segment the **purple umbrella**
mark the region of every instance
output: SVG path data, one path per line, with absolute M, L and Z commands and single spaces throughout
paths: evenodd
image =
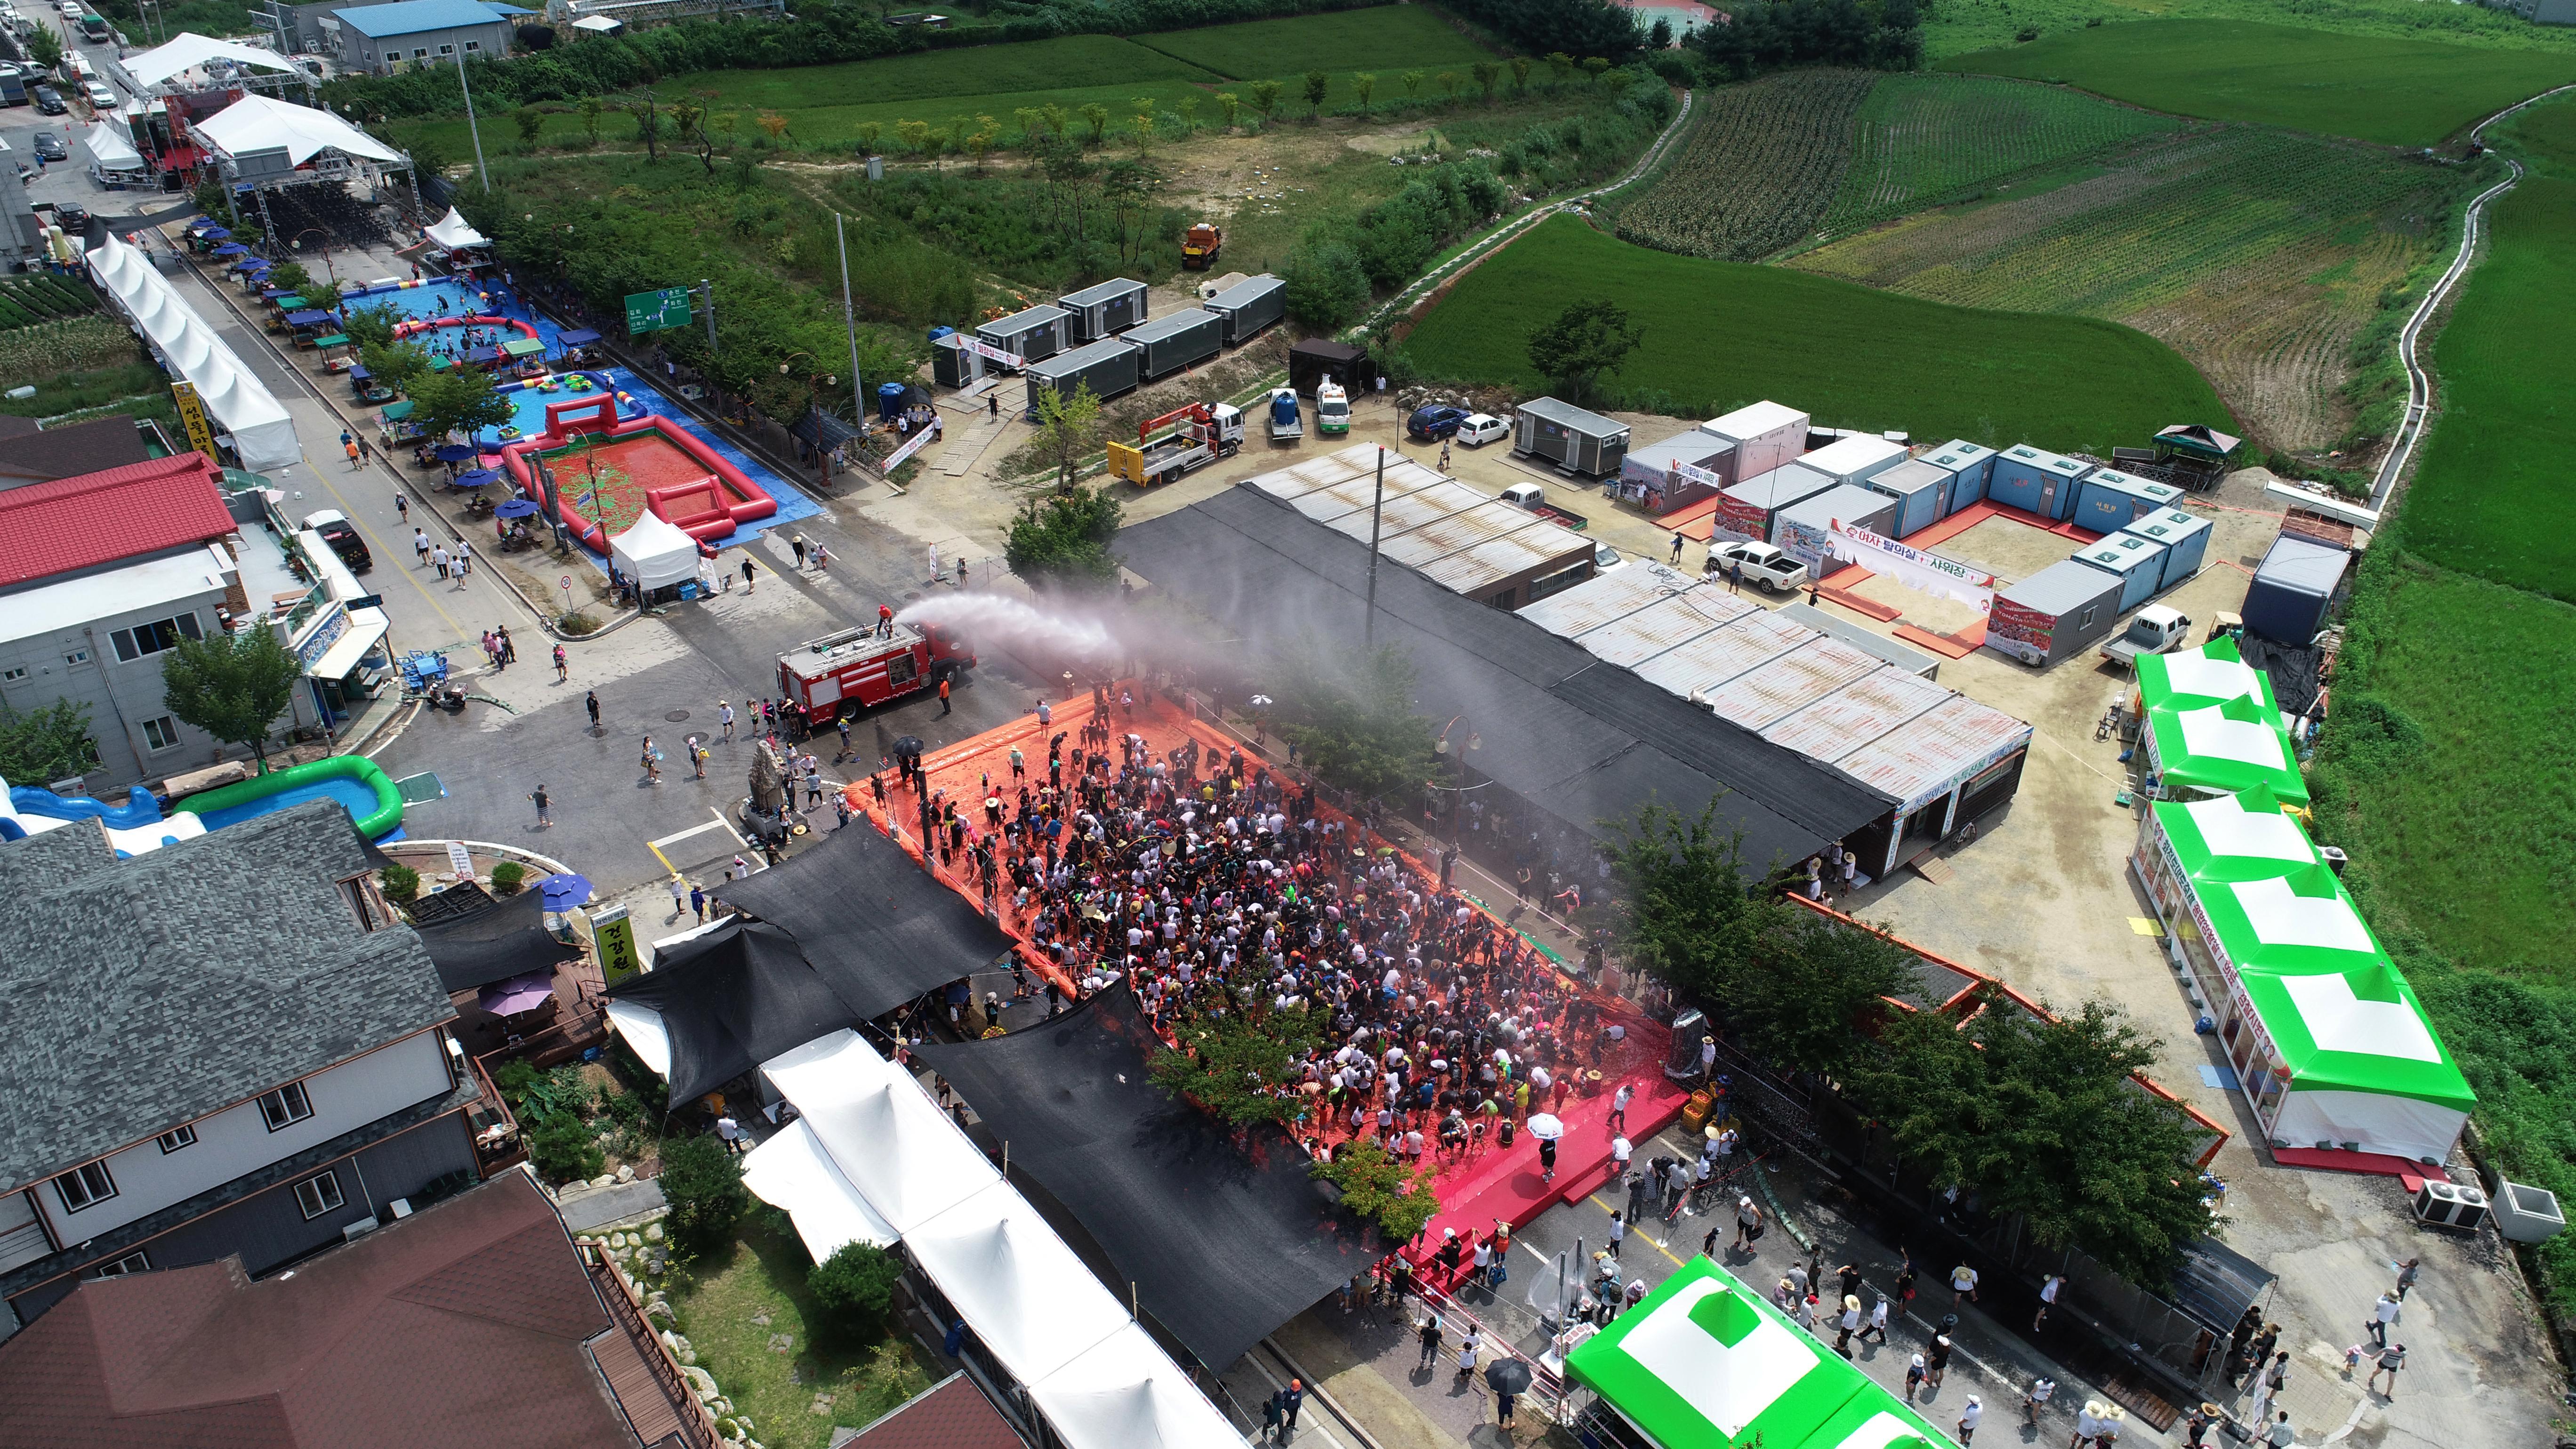
M 535 972 L 481 988 L 478 994 L 478 1005 L 490 1014 L 507 1017 L 534 1009 L 553 997 L 555 989 L 551 970 Z

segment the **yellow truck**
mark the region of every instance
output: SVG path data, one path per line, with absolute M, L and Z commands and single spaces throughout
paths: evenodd
M 1139 425 L 1137 444 L 1111 442 L 1106 449 L 1109 472 L 1142 488 L 1175 479 L 1209 462 L 1236 454 L 1243 440 L 1243 418 L 1240 409 L 1222 402 L 1213 404 L 1193 403 Z

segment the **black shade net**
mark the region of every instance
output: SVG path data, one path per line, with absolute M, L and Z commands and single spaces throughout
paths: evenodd
M 445 991 L 453 994 L 554 967 L 580 954 L 578 948 L 559 942 L 545 930 L 541 897 L 532 890 L 498 900 L 469 914 L 415 928 L 437 969 Z
M 833 991 L 868 1017 L 882 1014 L 994 962 L 1012 949 L 1010 938 L 959 895 L 929 875 L 896 844 L 862 822 L 833 831 L 777 867 L 716 888 L 716 898 L 787 932 Z
M 1009 1161 L 1060 1200 L 1133 1284 L 1141 1305 L 1204 1364 L 1220 1369 L 1370 1264 L 1354 1221 L 1330 1202 L 1324 1185 L 1308 1177 L 1306 1154 L 1276 1126 L 1257 1127 L 1241 1147 L 1223 1122 L 1154 1088 L 1146 1074 L 1147 1055 L 1159 1044 L 1120 986 L 1045 1024 L 976 1043 L 925 1045 L 914 1050 L 963 1094 L 990 1131 L 1008 1143 Z
M 869 1014 L 852 1008 L 810 967 L 793 939 L 774 926 L 738 920 L 658 952 L 655 970 L 629 977 L 608 988 L 607 995 L 651 1008 L 661 1016 L 670 1042 L 669 1099 L 674 1105 L 705 1094 L 771 1058 L 837 1030 L 858 1027 Z

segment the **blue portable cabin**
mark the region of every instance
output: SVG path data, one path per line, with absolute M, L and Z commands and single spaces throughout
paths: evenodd
M 2093 466 L 2026 445 L 2018 445 L 2001 452 L 1995 460 L 1987 491 L 1988 499 L 1998 505 L 2018 508 L 2052 521 L 2065 520 L 2074 509 L 2079 485 Z
M 1891 537 L 1901 538 L 1937 521 L 1943 515 L 1942 502 L 1953 481 L 1952 473 L 1920 459 L 1905 461 L 1862 481 L 1860 486 L 1885 495 L 1898 503 L 1891 524 Z
M 1955 439 L 1921 455 L 1916 460 L 1947 471 L 1951 480 L 1941 495 L 1938 517 L 1946 517 L 1985 499 L 1996 453 L 1984 445 Z
M 2159 590 L 2163 568 L 2163 546 L 2136 534 L 2113 534 L 2077 550 L 2072 556 L 2075 560 L 2120 578 L 2122 589 L 2117 607 L 2123 613 L 2144 603 Z
M 2104 535 L 2115 534 L 2137 519 L 2178 506 L 2184 491 L 2173 486 L 2105 468 L 2092 471 L 2081 483 L 2071 521 L 2078 526 Z
M 2173 507 L 2141 517 L 2121 531 L 2146 538 L 2164 545 L 2162 576 L 2157 587 L 2160 593 L 2196 575 L 2204 561 L 2212 528 L 2210 520 Z
M 2252 633 L 2294 647 L 2309 644 L 2344 585 L 2351 560 L 2347 550 L 2286 534 L 2276 538 L 2257 570 L 2240 609 L 2245 626 Z

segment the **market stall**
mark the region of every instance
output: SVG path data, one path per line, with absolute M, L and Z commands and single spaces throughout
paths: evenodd
M 2258 786 L 2231 797 L 2155 803 L 2148 813 L 2132 860 L 2246 1099 L 2274 1147 L 2373 1153 L 2429 1165 L 2445 1161 L 2475 1098 L 2411 988 L 2380 947 L 2325 858 L 2270 790 Z

